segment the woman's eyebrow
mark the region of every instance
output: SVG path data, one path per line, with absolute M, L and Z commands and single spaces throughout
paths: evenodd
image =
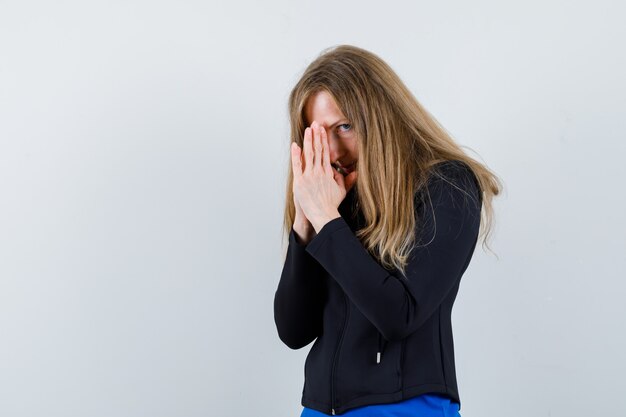
M 344 121 L 346 121 L 346 123 L 350 123 L 349 122 L 347 118 L 343 118 L 341 119 L 340 119 L 331 125 L 330 124 L 329 129 L 331 129 L 337 125 Z M 305 125 L 310 126 L 310 123 L 306 122 L 305 121 Z
M 328 128 L 331 129 L 342 122 L 343 121 L 348 119 L 340 119 L 337 121 Z

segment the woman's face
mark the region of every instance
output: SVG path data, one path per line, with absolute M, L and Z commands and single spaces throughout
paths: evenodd
M 325 91 L 321 91 L 309 98 L 305 106 L 305 117 L 308 128 L 314 120 L 325 128 L 330 148 L 330 157 L 331 165 L 341 169 L 343 175 L 347 175 L 355 169 L 355 164 L 358 158 L 357 138 L 353 127 L 337 106 L 331 95 Z

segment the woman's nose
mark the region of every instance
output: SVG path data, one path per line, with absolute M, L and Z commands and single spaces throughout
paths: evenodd
M 337 142 L 333 137 L 332 139 L 332 135 L 328 135 L 328 143 L 330 148 L 329 150 L 329 154 L 331 163 L 335 163 L 340 157 L 341 156 L 337 148 Z
M 329 153 L 330 159 L 331 164 L 335 162 L 336 161 L 338 157 L 337 156 L 337 152 L 332 149 L 332 145 Z

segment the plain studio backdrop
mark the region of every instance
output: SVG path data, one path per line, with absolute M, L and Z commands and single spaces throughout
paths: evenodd
M 420 101 L 473 156 L 486 163 L 504 182 L 504 193 L 496 199 L 496 226 L 490 244 L 496 255 L 478 246 L 463 279 L 453 314 L 457 370 L 463 417 L 616 415 L 623 411 L 626 338 L 623 325 L 625 280 L 626 74 L 624 2 L 612 1 L 344 2 L 246 1 L 248 2 L 178 1 L 0 1 L 0 416 L 12 417 L 300 416 L 304 360 L 311 346 L 292 351 L 279 340 L 273 319 L 273 299 L 283 262 L 282 220 L 289 155 L 287 95 L 307 64 L 326 47 L 346 43 L 366 48 L 390 63 Z

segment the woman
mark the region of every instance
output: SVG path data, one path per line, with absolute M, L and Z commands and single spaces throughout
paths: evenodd
M 365 416 L 459 416 L 460 399 L 456 381 L 451 320 L 451 312 L 461 278 L 470 261 L 478 239 L 483 211 L 487 226 L 492 222 L 492 197 L 501 191 L 500 181 L 485 166 L 467 156 L 417 100 L 388 65 L 376 55 L 355 46 L 343 45 L 325 51 L 309 65 L 290 94 L 291 159 L 284 227 L 289 230 L 289 246 L 274 301 L 274 317 L 280 339 L 292 349 L 300 349 L 315 340 L 305 361 L 301 417 L 330 415 Z

